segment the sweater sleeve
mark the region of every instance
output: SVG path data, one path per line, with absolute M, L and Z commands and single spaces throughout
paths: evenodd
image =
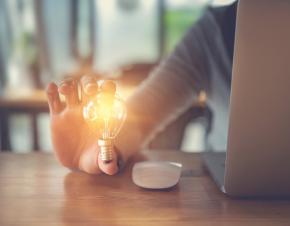
M 208 36 L 207 27 L 210 22 L 206 13 L 187 33 L 175 49 L 172 54 L 163 61 L 138 88 L 136 92 L 127 100 L 128 113 L 128 117 L 116 141 L 116 146 L 126 156 L 130 156 L 134 151 L 138 150 L 158 132 L 164 129 L 168 124 L 174 120 L 190 107 L 201 90 L 208 90 L 209 79 L 207 76 L 207 68 L 204 50 L 207 48 L 209 38 Z

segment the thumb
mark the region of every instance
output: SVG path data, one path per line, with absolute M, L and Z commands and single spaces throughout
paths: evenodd
M 112 154 L 112 161 L 111 161 L 108 163 L 103 162 L 103 161 L 100 157 L 100 152 L 98 158 L 98 163 L 100 170 L 104 172 L 104 173 L 109 175 L 113 175 L 117 173 L 119 169 L 118 164 L 118 159 L 116 151 L 114 150 Z
M 79 161 L 79 169 L 87 173 L 92 174 L 100 174 L 101 172 L 101 171 L 97 163 L 98 161 L 98 157 L 96 154 L 96 153 L 98 149 L 97 145 L 91 145 L 93 146 L 87 149 L 83 152 L 81 153 Z

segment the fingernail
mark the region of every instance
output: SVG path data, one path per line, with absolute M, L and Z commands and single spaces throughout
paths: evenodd
M 54 83 L 50 83 L 49 85 L 48 83 L 47 90 L 48 93 L 53 93 L 57 91 L 57 87 Z
M 105 164 L 108 164 L 112 162 L 112 160 L 107 160 L 102 162 Z
M 69 93 L 71 88 L 68 84 L 62 84 L 61 86 L 60 84 L 59 91 L 65 94 Z

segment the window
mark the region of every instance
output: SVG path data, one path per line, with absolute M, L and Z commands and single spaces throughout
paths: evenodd
M 96 1 L 96 20 L 95 35 L 96 39 L 95 58 L 94 65 L 97 70 L 104 71 L 113 70 L 119 67 L 138 62 L 155 62 L 159 59 L 158 46 L 159 35 L 158 24 L 159 18 L 158 1 L 154 0 L 108 0 L 104 1 Z

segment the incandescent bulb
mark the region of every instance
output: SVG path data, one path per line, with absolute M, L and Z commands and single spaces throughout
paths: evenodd
M 94 125 L 98 132 L 98 144 L 100 148 L 100 156 L 102 161 L 106 163 L 110 162 L 112 159 L 112 154 L 114 146 L 114 140 L 118 134 L 126 118 L 126 107 L 124 102 L 116 93 L 116 86 L 114 82 L 110 81 L 104 81 L 98 94 L 91 99 L 83 108 L 83 115 L 86 121 Z

